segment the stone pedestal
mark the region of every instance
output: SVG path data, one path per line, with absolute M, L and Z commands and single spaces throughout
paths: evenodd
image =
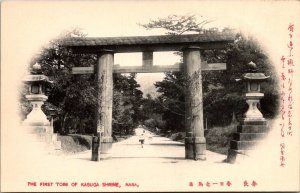
M 49 126 L 50 124 L 50 123 L 47 119 L 46 115 L 44 113 L 41 109 L 41 107 L 48 98 L 48 97 L 42 94 L 35 94 L 37 95 L 31 94 L 33 95 L 26 95 L 27 100 L 32 104 L 33 108 L 32 110 L 27 116 L 23 123 L 23 125 L 38 126 Z
M 100 147 L 100 160 L 110 159 L 112 155 L 111 156 L 111 151 L 112 147 L 113 139 L 112 137 L 102 137 Z
M 187 159 L 202 160 L 206 160 L 205 152 L 206 150 L 206 139 L 203 137 L 186 137 L 185 140 L 185 158 Z
M 99 161 L 100 157 L 99 155 L 100 153 L 99 147 L 100 145 L 100 137 L 93 136 L 92 141 L 92 156 L 91 161 Z
M 35 143 L 38 149 L 39 147 L 44 153 L 49 154 L 60 154 L 61 152 L 61 142 L 57 140 L 57 134 L 53 133 L 53 126 L 50 125 L 46 126 L 40 125 L 42 126 L 34 125 L 33 126 L 27 125 L 23 125 L 24 132 L 23 130 L 23 132 L 27 137 L 26 139 L 31 140 L 27 142 L 30 143 Z
M 60 151 L 61 149 L 61 141 L 58 141 L 57 138 L 57 134 L 52 132 L 54 132 L 53 126 L 51 125 L 52 126 L 48 126 L 46 129 L 45 137 L 45 141 L 47 145 L 48 149 L 48 151 L 52 153 L 55 152 Z
M 250 93 L 245 93 L 246 101 L 249 107 L 245 115 L 244 121 L 263 121 L 266 119 L 264 119 L 262 114 L 257 107 L 258 103 L 259 104 L 261 97 L 262 99 L 264 95 L 263 93 L 254 92 Z
M 23 121 L 22 126 L 23 124 L 25 131 L 26 129 L 25 133 L 32 135 L 32 138 L 36 138 L 39 142 L 43 142 L 45 144 L 41 146 L 43 146 L 45 151 L 49 154 L 55 154 L 60 153 L 61 149 L 61 142 L 57 140 L 57 134 L 53 133 L 53 125 L 51 125 L 43 111 L 42 112 L 41 107 L 46 99 L 47 101 L 47 96 L 43 95 L 44 94 L 40 94 L 38 95 L 26 95 L 26 98 L 30 101 L 33 106 L 33 107 L 32 111 L 28 114 L 26 119 Z
M 265 120 L 258 121 L 248 121 L 244 120 L 240 122 L 240 123 L 237 127 L 237 132 L 233 134 L 233 139 L 230 143 L 230 148 L 228 152 L 227 160 L 226 161 L 230 163 L 234 163 L 239 160 L 241 160 L 248 156 L 250 152 L 254 150 L 256 144 L 265 137 L 267 131 L 266 122 Z

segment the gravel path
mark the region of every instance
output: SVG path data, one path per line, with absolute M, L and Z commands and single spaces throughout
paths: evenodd
M 131 137 L 118 143 L 113 143 L 112 154 L 112 158 L 108 160 L 97 162 L 90 161 L 91 157 L 91 151 L 82 152 L 72 155 L 55 156 L 42 153 L 41 148 L 33 148 L 37 145 L 30 145 L 30 143 L 22 143 L 14 144 L 15 150 L 19 154 L 12 154 L 5 158 L 2 167 L 2 172 L 4 181 L 1 182 L 3 191 L 86 191 L 90 192 L 109 191 L 115 192 L 118 191 L 207 191 L 219 190 L 228 191 L 237 190 L 245 190 L 243 186 L 243 179 L 254 179 L 259 180 L 261 169 L 259 165 L 256 169 L 249 170 L 249 164 L 243 165 L 222 163 L 226 156 L 221 154 L 216 153 L 206 150 L 207 160 L 203 161 L 188 160 L 184 159 L 184 143 L 173 141 L 167 138 L 156 135 L 147 131 L 145 133 L 146 139 L 143 149 L 139 141 L 139 134 L 144 131 L 139 128 L 136 131 L 137 135 Z M 27 182 L 36 182 L 36 186 L 29 186 Z M 232 182 L 231 186 L 226 185 L 227 181 Z M 189 186 L 190 182 L 193 182 L 194 186 Z M 221 182 L 225 183 L 225 186 L 220 186 Z M 204 186 L 198 186 L 200 181 Z M 207 181 L 212 186 L 206 186 Z M 68 186 L 60 186 L 59 183 L 64 184 Z M 76 186 L 72 186 L 72 183 L 77 183 Z

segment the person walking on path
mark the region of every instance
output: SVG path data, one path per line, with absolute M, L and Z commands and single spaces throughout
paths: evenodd
M 142 149 L 143 147 L 143 145 L 145 141 L 145 137 L 143 132 L 140 136 L 139 141 L 141 144 Z

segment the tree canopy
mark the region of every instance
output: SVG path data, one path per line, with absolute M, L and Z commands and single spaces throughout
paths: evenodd
M 227 45 L 224 49 L 216 50 L 205 50 L 201 52 L 203 59 L 209 63 L 218 62 L 227 62 L 227 69 L 223 71 L 202 71 L 204 116 L 209 122 L 209 126 L 225 125 L 231 122 L 233 114 L 240 116 L 244 113 L 247 107 L 244 98 L 245 86 L 235 80 L 241 78 L 243 74 L 249 72 L 252 68 L 247 64 L 252 61 L 257 65 L 257 70 L 271 77 L 261 86 L 265 95 L 260 104 L 260 108 L 266 118 L 272 118 L 276 115 L 278 106 L 277 78 L 273 67 L 270 62 L 266 53 L 255 39 L 251 37 L 247 37 L 237 32 L 235 41 Z M 61 46 L 61 41 L 65 38 L 75 36 L 86 37 L 80 30 L 75 29 L 52 41 L 32 59 L 31 65 L 37 62 L 41 65 L 43 73 L 54 82 L 49 89 L 49 99 L 43 107 L 44 112 L 49 116 L 49 110 L 54 109 L 57 115 L 55 119 L 55 131 L 62 133 L 74 132 L 79 133 L 94 133 L 96 120 L 95 114 L 97 106 L 96 78 L 94 74 L 86 75 L 71 75 L 71 69 L 75 66 L 94 66 L 97 62 L 97 55 L 91 54 L 75 54 L 70 50 Z M 136 74 L 114 74 L 113 111 L 113 133 L 124 134 L 130 134 L 138 124 L 143 124 L 151 128 L 157 127 L 164 130 L 184 131 L 185 101 L 185 87 L 187 80 L 182 72 L 167 72 L 163 80 L 155 83 L 159 97 L 153 98 L 149 95 L 145 98 L 139 89 L 140 85 L 136 81 Z M 189 33 L 214 33 L 218 30 L 222 32 L 233 32 L 227 28 L 222 29 L 212 28 L 208 29 L 204 26 L 213 21 L 201 19 L 200 21 L 193 15 L 188 16 L 172 15 L 165 18 L 159 18 L 151 21 L 147 24 L 139 24 L 147 29 L 165 29 L 167 34 L 178 35 Z M 21 107 L 23 114 L 27 114 L 31 106 L 24 100 L 25 86 L 21 93 Z M 174 53 L 182 56 L 181 52 Z
M 97 101 L 96 78 L 94 74 L 80 75 L 71 75 L 71 69 L 75 66 L 94 66 L 97 62 L 97 55 L 93 54 L 75 54 L 70 50 L 60 45 L 64 38 L 77 36 L 82 37 L 87 36 L 79 30 L 75 29 L 50 42 L 48 46 L 43 48 L 40 53 L 33 57 L 31 65 L 37 62 L 41 65 L 43 74 L 49 77 L 53 82 L 48 93 L 48 100 L 43 107 L 45 114 L 49 115 L 49 110 L 54 109 L 57 115 L 54 122 L 54 128 L 56 132 L 65 133 L 75 132 L 85 134 L 90 134 L 95 132 L 96 119 L 95 114 L 97 106 Z M 114 74 L 113 115 L 113 132 L 124 133 L 131 133 L 134 127 L 138 124 L 139 114 L 139 107 L 141 103 L 143 93 L 137 89 L 141 86 L 135 80 L 135 74 L 128 75 Z M 21 98 L 22 113 L 26 114 L 30 111 L 30 106 L 24 98 L 24 89 Z
M 225 49 L 211 50 L 206 50 L 202 51 L 203 59 L 209 63 L 218 62 L 227 62 L 227 69 L 224 71 L 206 71 L 202 72 L 203 89 L 204 99 L 204 116 L 209 122 L 210 126 L 222 125 L 230 124 L 234 113 L 239 117 L 243 115 L 247 108 L 244 97 L 245 85 L 235 81 L 237 79 L 241 79 L 244 73 L 250 72 L 251 68 L 248 63 L 252 61 L 257 65 L 257 71 L 262 72 L 271 77 L 267 82 L 262 84 L 262 89 L 265 94 L 265 98 L 261 100 L 260 108 L 267 119 L 276 116 L 278 105 L 277 78 L 274 69 L 269 60 L 265 51 L 260 47 L 259 43 L 252 37 L 247 37 L 240 33 L 236 33 L 236 37 L 234 42 L 227 45 Z M 184 87 L 187 82 L 184 77 L 182 72 L 170 72 L 165 74 L 165 78 L 161 81 L 155 83 L 157 90 L 161 94 L 157 100 L 162 102 L 157 104 L 163 107 L 162 114 L 163 119 L 166 123 L 163 129 L 167 130 L 184 131 L 185 97 Z M 206 29 L 205 25 L 213 21 L 205 20 L 198 21 L 194 15 L 188 16 L 172 15 L 165 18 L 159 18 L 151 21 L 147 24 L 140 25 L 149 30 L 154 29 L 165 29 L 166 34 L 179 35 L 187 33 L 213 33 L 219 31 L 229 33 L 233 33 L 232 29 L 226 28 L 222 29 L 212 28 Z M 182 54 L 177 52 L 174 54 Z

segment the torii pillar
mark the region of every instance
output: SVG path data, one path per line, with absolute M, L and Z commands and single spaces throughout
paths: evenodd
M 113 139 L 112 138 L 112 117 L 113 95 L 113 74 L 114 56 L 114 52 L 107 50 L 103 50 L 98 55 L 98 62 L 96 68 L 97 81 L 98 89 L 98 96 L 97 100 L 98 106 L 96 115 L 97 117 L 97 136 L 100 137 L 100 147 L 99 149 L 100 159 L 107 159 L 111 158 L 111 152 Z
M 183 50 L 184 73 L 187 79 L 186 91 L 185 106 L 186 110 L 185 121 L 186 132 L 185 145 L 185 159 L 206 160 L 205 152 L 206 148 L 206 140 L 204 136 L 203 113 L 203 101 L 202 86 L 201 63 L 201 55 L 199 47 L 189 47 Z

